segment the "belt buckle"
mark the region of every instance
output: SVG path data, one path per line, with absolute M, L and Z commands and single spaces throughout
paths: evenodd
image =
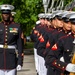
M 8 45 L 3 45 L 3 48 L 8 48 Z

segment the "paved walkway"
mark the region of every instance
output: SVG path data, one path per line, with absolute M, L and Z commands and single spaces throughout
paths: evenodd
M 35 67 L 34 62 L 34 56 L 32 55 L 26 55 L 24 56 L 24 60 L 23 64 L 24 64 L 21 71 L 19 71 L 17 75 L 36 75 Z

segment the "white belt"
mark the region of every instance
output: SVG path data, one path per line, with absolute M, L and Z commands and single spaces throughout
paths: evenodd
M 16 49 L 16 48 L 13 44 L 12 46 L 8 45 L 0 45 L 0 48 L 5 48 L 12 49 Z

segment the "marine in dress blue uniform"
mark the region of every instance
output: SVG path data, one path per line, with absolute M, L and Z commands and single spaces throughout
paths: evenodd
M 39 59 L 37 53 L 37 46 L 39 42 L 38 36 L 39 37 L 41 32 L 43 32 L 41 30 L 43 29 L 45 16 L 44 17 L 44 13 L 42 13 L 38 14 L 38 16 L 39 20 L 36 22 L 36 26 L 35 27 L 34 26 L 31 34 L 31 38 L 34 43 L 34 56 L 35 62 L 35 66 L 37 73 L 38 75 L 40 70 L 39 69 L 40 65 L 39 67 L 40 62 L 39 64 Z
M 52 48 L 46 58 L 46 64 L 52 67 L 56 70 L 55 75 L 61 75 L 61 73 L 66 74 L 64 75 L 69 75 L 70 71 L 71 72 L 75 73 L 75 64 L 72 64 L 71 61 L 72 56 L 71 56 L 74 44 L 75 44 L 75 12 L 74 14 L 70 14 L 69 18 L 71 22 L 72 28 L 71 34 L 69 34 L 60 38 L 57 42 Z M 65 58 L 64 59 L 64 61 L 61 60 L 61 57 Z
M 16 75 L 16 69 L 19 70 L 21 70 L 21 68 L 23 64 L 23 50 L 22 47 L 23 49 L 21 35 L 22 31 L 19 24 L 15 23 L 16 22 L 12 22 L 10 21 L 11 13 L 11 12 L 14 8 L 14 6 L 6 4 L 2 5 L 0 5 L 0 9 L 2 13 L 2 22 L 0 24 L 0 75 Z M 18 61 L 16 55 L 16 51 L 15 51 L 17 47 L 18 51 Z

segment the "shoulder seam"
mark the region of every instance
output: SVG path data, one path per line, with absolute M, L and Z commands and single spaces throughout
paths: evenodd
M 69 34 L 66 35 L 59 38 L 60 39 L 66 38 L 71 35 Z

